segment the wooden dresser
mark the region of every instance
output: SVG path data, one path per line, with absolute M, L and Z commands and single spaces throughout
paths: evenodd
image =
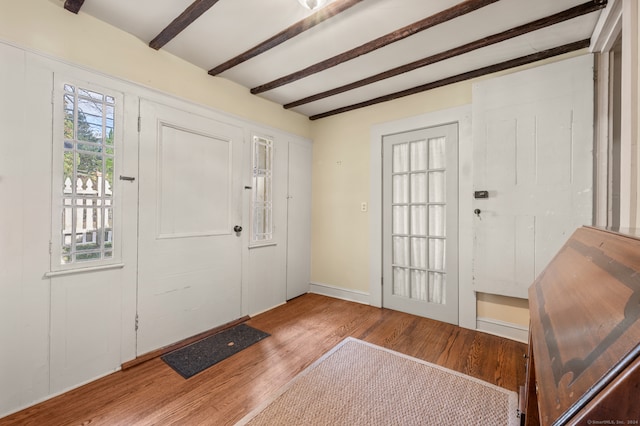
M 529 289 L 530 314 L 531 318 L 526 381 L 521 406 L 524 411 L 523 422 L 528 425 L 562 425 L 566 424 L 605 425 L 640 425 L 640 231 L 615 232 L 611 230 L 583 227 L 575 232 Z

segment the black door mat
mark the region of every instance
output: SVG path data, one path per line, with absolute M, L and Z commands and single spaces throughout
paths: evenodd
M 271 335 L 251 327 L 245 324 L 241 324 L 236 326 L 179 349 L 171 352 L 162 356 L 161 359 L 186 379 L 202 371 L 240 351 Z

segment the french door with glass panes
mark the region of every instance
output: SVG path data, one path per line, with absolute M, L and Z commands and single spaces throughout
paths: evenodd
M 457 148 L 458 142 L 457 123 L 400 133 L 383 137 L 383 307 L 457 324 L 458 320 L 458 270 L 457 253 L 458 209 Z

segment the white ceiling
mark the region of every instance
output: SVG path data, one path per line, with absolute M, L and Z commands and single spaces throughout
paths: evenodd
M 584 3 L 601 3 L 597 0 L 500 0 L 486 6 L 344 63 L 258 95 L 284 105 L 376 74 L 554 14 Z M 461 3 L 461 0 L 362 0 L 357 4 L 267 51 L 219 74 L 250 89 L 314 64 Z M 202 68 L 205 72 L 248 50 L 313 13 L 302 7 L 297 0 L 220 0 L 162 48 Z M 570 20 L 352 90 L 293 108 L 294 110 L 311 117 L 462 73 L 589 38 L 594 30 L 600 11 L 595 11 Z M 134 35 L 147 43 L 153 39 L 191 4 L 194 0 L 85 0 L 82 11 Z

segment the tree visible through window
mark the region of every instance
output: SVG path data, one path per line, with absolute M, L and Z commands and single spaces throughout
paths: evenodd
M 63 202 L 61 235 L 62 249 L 60 263 L 69 264 L 95 260 L 109 259 L 113 257 L 113 197 L 114 157 L 115 145 L 114 141 L 115 101 L 114 97 L 66 84 L 64 90 L 63 187 L 60 188 Z
M 253 141 L 252 170 L 253 168 L 252 203 L 252 230 L 251 237 L 252 243 L 257 243 L 266 242 L 272 240 L 273 235 L 272 216 L 272 171 L 273 141 L 262 137 L 254 136 Z

